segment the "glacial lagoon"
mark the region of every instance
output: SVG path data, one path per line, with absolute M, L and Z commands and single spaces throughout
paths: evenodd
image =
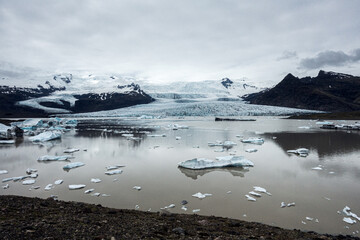
M 193 214 L 212 215 L 259 222 L 286 228 L 334 234 L 354 234 L 359 237 L 360 224 L 356 217 L 350 217 L 357 222 L 351 225 L 343 220 L 348 217 L 342 212 L 346 206 L 350 207 L 351 212 L 360 216 L 360 131 L 332 130 L 320 129 L 316 121 L 304 120 L 286 120 L 279 117 L 255 117 L 256 121 L 242 122 L 215 122 L 213 117 L 188 117 L 182 119 L 176 118 L 154 119 L 121 118 L 111 119 L 80 119 L 77 127 L 63 134 L 62 138 L 42 143 L 32 143 L 27 136 L 13 144 L 0 145 L 0 170 L 7 170 L 8 174 L 1 174 L 0 178 L 4 179 L 12 177 L 25 176 L 28 168 L 37 169 L 38 176 L 33 184 L 23 186 L 22 181 L 2 182 L 1 186 L 9 185 L 9 189 L 0 188 L 0 195 L 18 195 L 45 198 L 56 195 L 59 200 L 87 202 L 115 208 L 135 209 L 156 212 L 167 206 L 174 205 L 165 210 L 175 213 Z M 254 167 L 242 168 L 218 168 L 199 170 L 179 168 L 177 163 L 196 158 L 212 159 L 229 155 L 242 156 L 254 163 Z M 37 161 L 43 155 L 70 155 L 74 157 L 66 161 Z M 286 152 L 300 148 L 308 148 L 310 153 L 305 157 Z M 264 144 L 241 143 L 241 140 L 252 137 L 263 138 Z M 209 146 L 208 142 L 217 143 L 232 140 L 236 145 L 227 147 Z M 120 165 L 118 174 L 108 175 L 106 167 Z M 86 165 L 64 170 L 63 166 L 72 162 L 81 162 Z M 80 189 L 70 190 L 68 185 L 87 185 Z M 268 194 L 255 191 L 255 186 L 265 188 Z M 206 196 L 201 199 L 191 196 L 200 192 Z M 71 153 L 63 153 L 68 148 L 80 149 Z M 181 203 L 184 199 L 188 202 L 185 211 Z M 260 193 L 261 197 L 248 194 L 252 191 Z M 257 201 L 249 201 L 245 195 L 251 196 Z M 62 184 L 55 184 L 56 180 L 63 180 Z M 85 194 L 88 189 L 95 189 L 91 193 Z M 53 185 L 46 190 L 48 184 Z M 335 121 L 340 124 L 345 122 Z

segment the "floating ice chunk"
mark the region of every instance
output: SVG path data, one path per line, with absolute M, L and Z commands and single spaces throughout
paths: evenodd
M 306 222 L 302 221 L 300 222 L 305 225 L 306 225 Z
M 233 192 L 229 191 L 228 190 L 227 194 L 231 194 Z
M 311 221 L 315 220 L 313 219 L 315 218 L 307 217 L 306 216 L 306 220 Z
M 323 170 L 323 168 L 319 166 L 317 167 L 312 168 L 312 170 Z
M 47 191 L 51 190 L 53 188 L 53 184 L 48 184 L 44 189 Z
M 74 190 L 81 189 L 87 186 L 83 184 L 74 184 L 72 185 L 67 186 L 69 187 L 69 190 Z
M 13 177 L 12 180 L 15 181 L 13 182 L 22 180 L 29 177 L 27 176 L 20 176 L 18 177 Z
M 64 166 L 63 169 L 71 169 L 79 167 L 86 165 L 85 164 L 81 162 L 72 162 L 74 163 L 70 163 Z
M 80 151 L 80 149 L 72 148 L 68 148 L 70 149 L 66 149 L 62 152 L 67 153 L 73 153 L 79 151 Z
M 98 178 L 91 178 L 91 182 L 94 183 L 98 183 L 102 181 Z
M 181 140 L 181 137 L 180 136 L 176 136 L 176 140 Z
M 171 204 L 162 208 L 159 209 L 165 210 L 170 208 L 174 208 L 175 206 L 175 204 Z
M 257 193 L 253 191 L 249 192 L 249 194 L 250 194 L 257 197 L 261 197 L 262 195 L 259 193 Z
M 274 139 L 274 140 L 278 138 L 275 136 L 271 138 Z
M 249 153 L 257 152 L 259 150 L 255 149 L 246 149 L 245 151 Z
M 9 188 L 9 184 L 7 184 L 1 187 L 4 189 L 8 189 Z
M 280 207 L 283 208 L 287 206 L 285 202 L 281 202 L 281 203 Z
M 316 221 L 314 222 L 319 223 L 319 220 L 317 219 L 314 220 Z
M 245 167 L 254 166 L 253 162 L 250 161 L 241 156 L 226 156 L 224 157 L 219 157 L 215 158 L 218 160 L 210 160 L 202 158 L 197 158 L 178 163 L 178 166 L 181 167 L 191 169 L 203 169 L 212 168 L 233 167 Z
M 222 148 L 223 149 L 215 149 L 214 152 L 222 152 L 226 151 Z
M 343 221 L 349 224 L 355 224 L 356 222 L 356 220 L 354 220 L 349 217 L 345 217 L 344 216 Z
M 45 155 L 40 157 L 39 156 L 38 161 L 66 161 L 71 158 L 73 157 L 68 155 L 56 156 Z
M 61 179 L 57 180 L 53 183 L 56 185 L 59 185 L 63 183 L 63 180 Z
M 27 177 L 33 178 L 37 178 L 38 177 L 38 173 L 33 173 L 31 174 Z
M 85 190 L 84 193 L 87 194 L 88 194 L 94 191 L 96 189 L 87 189 L 89 190 Z
M 139 205 L 135 205 L 135 210 L 138 210 L 140 208 Z
M 9 178 L 2 179 L 3 184 L 5 182 L 6 182 L 14 180 L 13 179 L 13 177 Z
M 24 185 L 30 185 L 35 183 L 36 181 L 33 179 L 27 179 L 29 180 L 25 180 L 21 183 Z
M 117 169 L 122 167 L 126 167 L 123 165 L 115 165 L 113 166 L 107 166 L 106 169 L 108 170 L 112 170 Z
M 43 142 L 52 140 L 61 138 L 61 132 L 57 131 L 46 131 L 48 132 L 39 133 L 41 134 L 31 137 L 29 137 L 29 140 L 35 142 Z
M 330 198 L 326 197 L 323 198 L 329 201 L 332 200 Z
M 90 194 L 93 196 L 99 197 L 101 194 L 97 192 L 97 193 Z
M 360 217 L 359 217 L 354 213 L 351 212 L 350 209 L 351 211 L 350 207 L 347 206 L 346 205 L 342 211 L 346 216 L 352 217 L 358 220 L 359 221 L 360 221 Z
M 264 140 L 261 138 L 250 138 L 246 139 L 242 139 L 241 142 L 245 143 L 249 143 L 256 144 L 260 145 L 264 143 Z
M 295 206 L 295 202 L 291 202 L 293 203 L 289 203 L 288 202 L 287 207 L 290 207 Z
M 102 197 L 108 197 L 112 195 L 106 194 L 101 194 Z
M 287 153 L 291 153 L 296 154 L 302 157 L 304 157 L 308 156 L 309 152 L 309 149 L 303 148 L 298 148 L 300 149 L 292 150 L 288 150 Z
M 41 186 L 32 186 L 31 188 L 36 190 L 41 188 L 39 187 Z
M 139 191 L 142 189 L 140 186 L 134 186 L 133 189 L 135 189 Z
M 237 144 L 237 143 L 230 141 L 226 141 L 223 143 L 223 147 L 230 147 L 238 145 Z
M 200 148 L 200 146 L 198 145 L 194 145 L 193 148 Z
M 249 195 L 245 195 L 245 197 L 246 197 L 248 201 L 254 201 L 254 202 L 257 200 Z
M 133 137 L 134 135 L 135 134 L 125 133 L 123 134 L 121 134 L 121 136 L 126 137 Z
M 120 174 L 124 171 L 123 170 L 117 169 L 116 170 L 106 171 L 105 174 L 107 175 L 111 175 Z
M 39 170 L 35 169 L 28 168 L 26 171 L 27 175 L 28 173 L 29 175 L 38 171 Z
M 336 173 L 332 171 L 330 172 L 328 173 L 330 174 L 334 174 Z
M 208 146 L 210 147 L 219 146 L 223 146 L 223 143 L 220 141 L 216 141 L 215 143 L 211 142 L 208 142 Z
M 15 140 L 0 140 L 0 144 L 14 144 L 15 142 Z
M 191 211 L 194 213 L 200 212 L 200 209 L 195 209 Z
M 187 207 L 183 205 L 181 208 L 182 210 L 187 211 Z
M 333 124 L 333 122 L 325 121 L 319 121 L 315 123 L 318 125 L 329 125 Z
M 297 128 L 301 129 L 310 129 L 310 127 L 308 126 L 301 126 Z
M 146 136 L 151 137 L 166 137 L 166 134 L 149 134 Z
M 206 193 L 203 194 L 200 192 L 197 193 L 192 195 L 192 196 L 197 198 L 202 199 L 208 196 L 212 196 L 212 194 Z
M 9 172 L 6 170 L 0 170 L 0 175 L 3 174 L 7 174 Z
M 263 193 L 265 193 L 270 196 L 271 196 L 271 193 L 267 192 L 268 191 L 264 188 L 257 186 L 255 186 L 253 187 L 255 191 Z

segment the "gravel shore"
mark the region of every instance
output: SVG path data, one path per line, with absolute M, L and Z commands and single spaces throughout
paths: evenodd
M 304 232 L 297 230 L 289 230 L 257 223 L 218 217 L 181 214 L 173 214 L 166 212 L 151 213 L 139 211 L 107 208 L 100 205 L 95 205 L 77 202 L 67 202 L 48 199 L 31 198 L 18 196 L 0 196 L 0 235 L 2 239 L 360 239 L 349 236 L 341 236 L 323 235 L 313 232 Z

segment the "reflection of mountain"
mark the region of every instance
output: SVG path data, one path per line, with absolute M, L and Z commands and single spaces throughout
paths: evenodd
M 245 173 L 249 171 L 248 169 L 244 168 L 215 168 L 199 170 L 195 170 L 182 168 L 179 167 L 179 170 L 186 176 L 195 180 L 199 177 L 197 176 L 203 176 L 208 173 L 216 171 L 221 172 L 228 172 L 235 177 L 244 177 Z
M 304 133 L 290 132 L 286 132 L 270 133 L 264 134 L 270 139 L 276 137 L 275 143 L 277 144 L 285 151 L 292 149 L 296 149 L 302 147 L 317 151 L 320 159 L 324 157 L 333 155 L 341 153 L 342 154 L 350 153 L 355 151 L 359 151 L 360 147 L 360 134 L 354 133 L 348 133 L 344 131 L 327 131 L 326 130 L 319 132 L 308 132 Z

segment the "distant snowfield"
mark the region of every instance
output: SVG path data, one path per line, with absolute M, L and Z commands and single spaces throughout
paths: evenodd
M 269 106 L 248 104 L 243 101 L 219 101 L 215 99 L 210 99 L 196 100 L 185 102 L 177 102 L 176 100 L 166 99 L 157 99 L 155 102 L 147 104 L 143 104 L 130 107 L 107 111 L 94 112 L 90 113 L 74 114 L 70 115 L 73 117 L 140 117 L 144 115 L 156 118 L 158 117 L 179 116 L 270 116 L 289 115 L 297 113 L 313 113 L 316 111 L 279 107 Z

